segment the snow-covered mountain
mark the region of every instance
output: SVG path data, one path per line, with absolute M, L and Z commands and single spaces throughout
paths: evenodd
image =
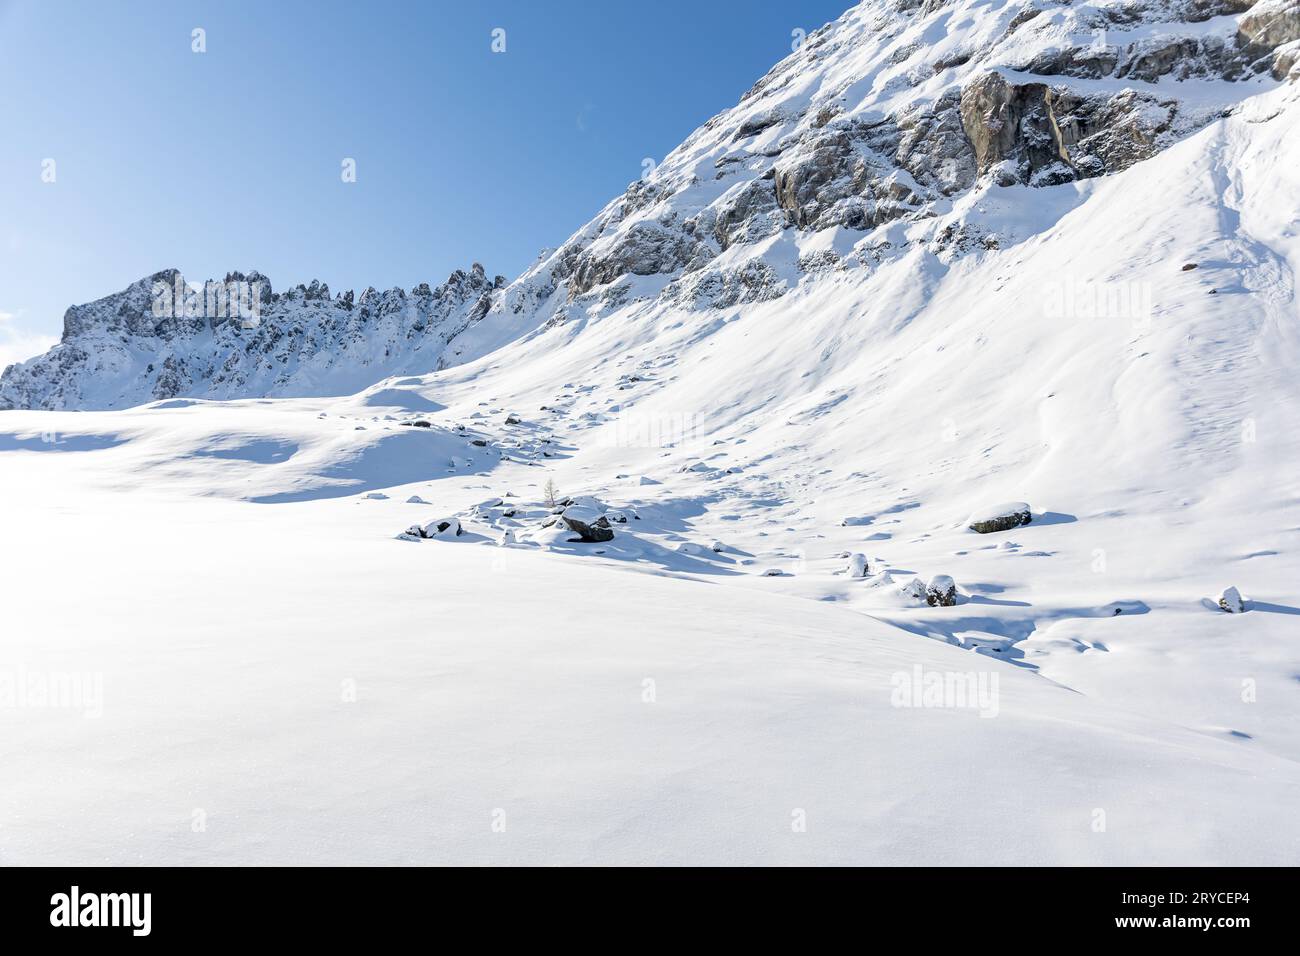
M 192 287 L 172 268 L 142 279 L 120 292 L 66 311 L 62 341 L 45 355 L 9 368 L 0 380 L 0 408 L 91 409 L 119 408 L 180 396 L 219 399 L 258 396 L 349 394 L 384 377 L 435 368 L 447 343 L 485 314 L 504 278 L 490 279 L 477 262 L 469 272 L 457 271 L 435 289 L 424 283 L 407 292 L 400 288 L 331 294 L 328 285 L 317 281 L 278 293 L 261 273 L 230 273 L 223 280 Z
M 166 336 L 93 309 L 49 356 L 8 372 L 0 395 L 23 408 L 0 413 L 0 485 L 13 508 L 0 573 L 16 596 L 3 647 L 34 670 L 102 673 L 104 732 L 33 710 L 6 735 L 13 783 L 0 792 L 0 854 L 17 861 L 297 862 L 1068 863 L 1292 863 L 1300 847 L 1293 803 L 1300 767 L 1294 622 L 1300 614 L 1300 314 L 1299 5 L 1293 2 L 865 3 L 824 28 L 566 242 L 509 284 L 475 273 L 446 291 L 424 355 L 354 345 L 376 360 L 276 382 L 275 350 L 257 352 L 242 383 L 198 375 L 157 402 L 150 353 Z M 263 309 L 254 333 L 357 314 L 306 291 Z M 121 379 L 97 378 L 90 356 L 59 372 L 61 353 L 128 348 Z M 211 835 L 191 840 L 190 807 L 212 814 Z M 199 330 L 233 350 L 250 329 Z M 129 315 L 145 315 L 148 281 L 127 296 Z M 400 342 L 407 326 L 390 310 L 385 341 Z
M 1013 185 L 1052 186 L 1113 174 L 1145 160 L 1290 75 L 1300 55 L 1300 13 L 1292 0 L 1139 0 L 1005 4 L 978 0 L 871 0 L 814 33 L 747 93 L 737 107 L 715 117 L 580 231 L 503 290 L 478 268 L 455 274 L 440 288 L 338 294 L 317 282 L 276 295 L 265 285 L 266 323 L 251 336 L 236 323 L 164 320 L 149 312 L 152 284 L 175 281 L 171 271 L 143 279 L 119 294 L 68 310 L 62 342 L 46 355 L 6 371 L 0 382 L 0 408 L 113 409 L 159 399 L 345 394 L 390 375 L 430 371 L 482 354 L 535 328 L 604 312 L 637 297 L 699 312 L 773 299 L 824 274 L 874 270 L 923 244 L 942 260 L 1018 241 L 1016 222 L 984 219 L 973 207 L 978 198 Z M 806 237 L 838 230 L 837 249 L 807 248 Z M 1024 201 L 1041 220 L 1046 202 Z

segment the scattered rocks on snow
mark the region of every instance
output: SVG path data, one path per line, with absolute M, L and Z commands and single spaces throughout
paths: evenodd
M 505 425 L 515 425 L 522 424 L 522 419 L 513 414 L 508 414 L 505 420 Z
M 719 540 L 714 540 L 710 546 L 710 550 L 716 553 L 723 553 L 726 549 L 724 543 Z
M 926 589 L 926 601 L 928 605 L 946 607 L 955 606 L 957 602 L 957 591 L 955 583 L 951 576 L 940 574 L 932 577 Z
M 1230 586 L 1223 591 L 1218 599 L 1218 606 L 1226 612 L 1238 614 L 1246 612 L 1246 606 L 1238 589 L 1234 586 Z
M 983 534 L 998 532 L 1029 524 L 1033 521 L 1029 505 L 1024 502 L 1009 502 L 971 514 L 968 524 L 970 530 Z

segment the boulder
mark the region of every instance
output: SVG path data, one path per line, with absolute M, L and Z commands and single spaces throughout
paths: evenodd
M 607 518 L 594 509 L 577 504 L 564 509 L 561 519 L 570 530 L 578 535 L 581 541 L 591 543 L 606 542 L 614 539 L 614 533 Z
M 446 538 L 462 536 L 464 532 L 459 519 L 453 517 L 431 521 L 422 528 L 422 535 L 426 538 Z
M 951 576 L 940 574 L 932 577 L 926 588 L 926 601 L 928 605 L 947 607 L 955 606 L 957 602 L 957 591 L 955 583 Z
M 1004 531 L 1031 523 L 1032 515 L 1029 505 L 1024 502 L 1009 502 L 979 511 L 971 515 L 968 521 L 968 527 L 973 531 L 982 534 Z
M 905 598 L 917 604 L 927 603 L 927 590 L 925 584 L 918 578 L 915 578 L 903 584 L 898 586 L 899 593 Z
M 1246 612 L 1246 605 L 1238 589 L 1234 585 L 1223 590 L 1218 600 L 1218 605 L 1224 612 L 1237 614 Z
M 847 575 L 852 578 L 863 578 L 867 576 L 868 572 L 868 563 L 865 555 L 860 553 L 854 553 L 849 556 L 848 563 L 846 570 Z

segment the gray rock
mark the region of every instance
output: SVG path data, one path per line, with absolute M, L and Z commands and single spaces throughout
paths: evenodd
M 607 518 L 591 508 L 580 506 L 571 506 L 566 508 L 560 518 L 568 529 L 576 533 L 581 541 L 595 543 L 610 541 L 614 538 L 614 533 Z
M 985 75 L 962 89 L 960 109 L 963 127 L 974 149 L 978 171 L 984 173 L 1005 162 L 999 181 L 1006 185 L 1015 182 L 1045 185 L 1069 181 L 1076 176 L 1053 113 L 1055 93 L 1043 83 L 1010 84 L 997 72 Z
M 936 606 L 948 607 L 957 605 L 957 590 L 953 578 L 947 575 L 940 574 L 932 577 L 926 588 L 926 601 L 929 606 Z
M 1032 514 L 1028 504 L 1023 502 L 1011 502 L 980 511 L 972 515 L 968 521 L 968 526 L 971 530 L 981 534 L 985 534 L 1003 531 L 1030 524 L 1032 520 Z

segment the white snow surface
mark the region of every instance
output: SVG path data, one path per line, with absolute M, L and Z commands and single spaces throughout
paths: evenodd
M 460 365 L 382 382 L 351 397 L 167 401 L 118 412 L 0 412 L 0 488 L 6 501 L 0 676 L 99 675 L 103 693 L 93 708 L 14 699 L 0 707 L 0 863 L 454 863 L 1292 864 L 1300 850 L 1300 669 L 1297 665 L 1300 563 L 1300 346 L 1295 279 L 1300 253 L 1300 86 L 1243 83 L 1233 112 L 1121 174 L 1050 187 L 980 187 L 954 200 L 952 215 L 1000 239 L 957 257 L 931 247 L 935 221 L 895 222 L 871 232 L 788 230 L 743 251 L 773 264 L 891 243 L 875 265 L 801 275 L 779 299 L 697 310 L 661 297 L 665 276 L 623 276 L 630 293 L 554 323 L 509 303 L 538 284 L 527 276 L 504 293 L 518 327 L 488 318 L 459 338 Z M 594 496 L 608 508 L 615 540 L 585 545 L 546 528 L 548 478 L 564 496 Z M 1033 504 L 1033 524 L 987 536 L 966 529 L 968 515 L 1010 500 Z M 985 688 L 982 706 L 925 700 L 902 693 L 935 677 Z M 927 607 L 912 582 L 950 574 L 962 594 L 956 607 Z M 397 540 L 404 528 L 456 515 L 466 534 L 437 541 Z M 1240 588 L 1246 613 L 1226 614 L 1215 603 L 1227 586 Z M 844 573 L 854 554 L 866 556 L 867 578 Z M 888 83 L 860 63 L 848 74 Z

